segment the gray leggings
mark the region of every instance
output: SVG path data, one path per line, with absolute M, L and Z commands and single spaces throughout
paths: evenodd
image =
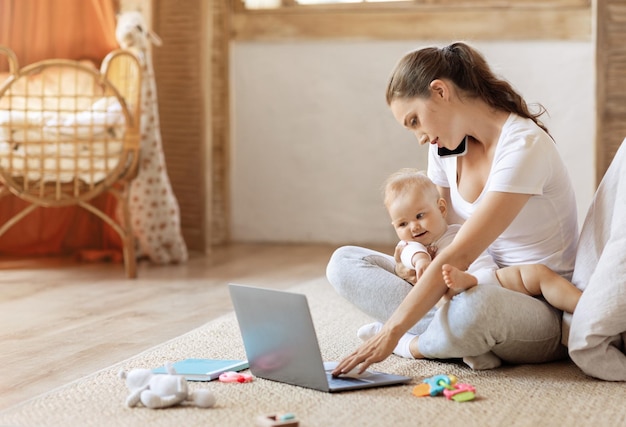
M 433 309 L 408 331 L 419 336 L 419 350 L 425 357 L 433 359 L 448 359 L 482 355 L 490 351 L 508 363 L 539 363 L 562 359 L 567 355 L 566 348 L 561 345 L 561 312 L 539 299 L 496 286 L 477 286 L 458 295 L 438 310 Z M 364 248 L 353 246 L 344 246 L 334 252 L 327 267 L 327 278 L 338 293 L 368 315 L 381 322 L 385 322 L 397 308 L 412 286 L 394 274 L 395 261 L 392 256 Z

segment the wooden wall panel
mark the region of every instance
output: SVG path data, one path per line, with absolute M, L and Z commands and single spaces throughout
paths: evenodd
M 211 207 L 208 221 L 210 225 L 210 244 L 215 245 L 227 243 L 230 238 L 230 140 L 230 98 L 229 84 L 231 28 L 231 19 L 232 5 L 230 0 L 214 0 L 210 2 L 211 8 L 208 15 L 211 22 L 210 67 L 210 99 L 211 129 L 210 133 L 211 181 Z
M 417 39 L 444 40 L 455 38 L 478 40 L 591 40 L 592 31 L 591 4 L 589 0 L 420 0 L 412 2 L 327 4 L 311 6 L 293 5 L 275 9 L 245 10 L 240 0 L 235 0 L 232 21 L 232 33 L 235 40 L 353 39 L 364 40 L 396 40 Z
M 189 250 L 206 251 L 206 205 L 207 195 L 206 182 L 207 166 L 205 162 L 205 106 L 204 91 L 208 82 L 203 70 L 202 58 L 204 42 L 203 37 L 202 0 L 155 0 L 152 5 L 153 29 L 163 40 L 163 46 L 153 48 L 154 64 L 158 95 L 162 137 L 169 176 L 180 206 L 182 231 Z
M 597 86 L 596 90 L 597 114 L 596 158 L 596 178 L 599 183 L 621 143 L 626 137 L 626 2 L 622 0 L 596 0 L 596 62 Z

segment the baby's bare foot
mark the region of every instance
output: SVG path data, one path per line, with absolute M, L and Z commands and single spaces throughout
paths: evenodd
M 470 288 L 477 285 L 477 281 L 476 277 L 453 266 L 445 263 L 442 267 L 442 273 L 444 281 L 449 288 L 457 292 L 461 292 Z

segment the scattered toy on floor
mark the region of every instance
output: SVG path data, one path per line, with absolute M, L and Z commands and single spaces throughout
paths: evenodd
M 219 381 L 227 383 L 244 383 L 253 381 L 253 375 L 246 373 L 241 373 L 233 371 L 223 372 L 219 377 Z
M 177 375 L 175 370 L 170 363 L 165 363 L 167 374 L 155 374 L 149 369 L 134 369 L 127 373 L 122 370 L 119 374 L 120 378 L 125 380 L 126 385 L 130 391 L 130 395 L 126 398 L 126 405 L 129 407 L 135 407 L 141 402 L 144 406 L 153 409 L 159 409 L 179 405 L 195 406 L 202 408 L 209 408 L 214 406 L 216 402 L 216 398 L 212 392 L 208 390 L 203 390 L 189 391 L 187 381 L 184 377 Z
M 257 418 L 256 425 L 258 427 L 299 427 L 299 422 L 296 417 L 293 413 L 288 412 L 286 413 L 281 413 L 266 415 L 261 415 Z
M 418 397 L 444 395 L 447 399 L 461 402 L 473 400 L 475 396 L 476 389 L 472 385 L 458 382 L 457 378 L 453 375 L 435 375 L 435 376 L 424 379 L 422 383 L 414 387 L 412 394 Z

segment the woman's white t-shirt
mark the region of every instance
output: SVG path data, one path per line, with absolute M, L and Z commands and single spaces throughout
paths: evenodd
M 429 152 L 428 175 L 437 185 L 449 188 L 452 208 L 462 219 L 470 218 L 488 191 L 530 194 L 532 196 L 511 224 L 487 249 L 499 266 L 526 264 L 544 264 L 562 276 L 569 278 L 573 270 L 578 232 L 577 210 L 574 191 L 566 168 L 552 139 L 531 120 L 511 114 L 503 126 L 495 152 L 492 167 L 483 191 L 472 204 L 463 199 L 458 190 L 456 178 L 457 157 L 440 158 L 437 154 L 437 146 L 431 146 Z

